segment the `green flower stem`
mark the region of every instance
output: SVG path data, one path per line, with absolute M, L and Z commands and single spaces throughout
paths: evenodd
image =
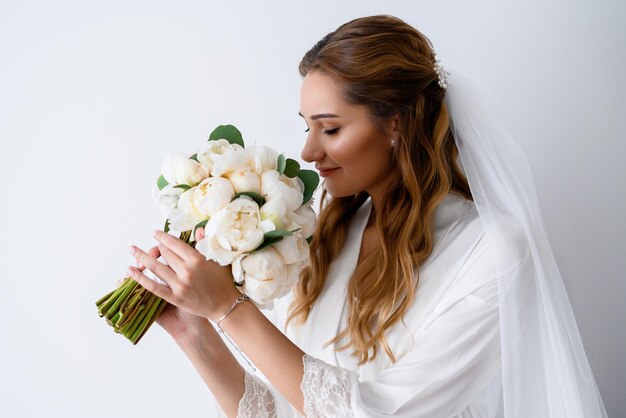
M 106 315 L 106 318 L 109 319 L 113 318 L 118 312 L 120 307 L 128 296 L 134 289 L 138 285 L 134 280 L 124 285 L 124 290 L 119 297 L 117 297 L 115 301 L 109 309 Z
M 110 307 L 114 304 L 117 299 L 124 291 L 128 285 L 129 281 L 127 279 L 123 284 L 119 286 L 107 300 L 100 306 L 98 306 L 99 312 L 101 317 L 106 315 Z
M 128 319 L 132 317 L 132 313 L 137 305 L 141 299 L 141 293 L 136 291 L 130 297 L 126 299 L 124 304 L 120 308 L 121 315 L 116 323 L 119 327 L 123 326 Z
M 153 303 L 157 297 L 149 292 L 149 296 L 146 303 L 142 304 L 142 308 L 140 312 L 134 319 L 129 327 L 124 331 L 124 335 L 130 340 L 132 341 L 132 336 L 137 329 L 143 321 L 144 319 L 151 309 Z
M 96 302 L 96 305 L 99 306 L 101 305 L 111 297 L 115 292 L 115 290 L 113 290 Z
M 159 298 L 159 302 L 157 310 L 155 312 L 150 319 L 150 320 L 136 339 L 137 340 L 134 340 L 133 344 L 137 344 L 150 327 L 156 320 L 164 309 L 168 304 L 168 302 L 164 300 Z
M 140 335 L 142 335 L 148 324 L 152 322 L 155 318 L 155 313 L 158 309 L 160 305 L 160 301 L 158 297 L 155 296 L 155 299 L 152 304 L 149 311 L 148 311 L 136 330 L 133 333 L 130 339 L 135 345 Z

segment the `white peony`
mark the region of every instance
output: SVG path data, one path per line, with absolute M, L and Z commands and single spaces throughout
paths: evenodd
M 164 218 L 168 218 L 171 211 L 175 206 L 178 203 L 180 195 L 185 191 L 180 188 L 176 188 L 169 184 L 160 190 L 156 184 L 152 187 L 152 196 L 154 200 L 159 206 L 161 214 Z
M 292 264 L 306 259 L 309 255 L 309 245 L 306 240 L 298 231 L 292 235 L 284 237 L 282 240 L 272 245 L 272 246 L 281 256 L 285 264 Z
M 210 219 L 205 227 L 205 237 L 197 243 L 195 248 L 207 258 L 215 261 L 224 266 L 232 263 L 235 258 L 243 253 L 254 250 L 263 242 L 264 238 L 261 222 L 259 208 L 256 202 L 247 196 L 241 196 L 228 204 Z
M 248 154 L 244 148 L 237 144 L 232 144 L 224 139 L 220 139 L 206 142 L 197 154 L 197 158 L 201 165 L 213 176 L 227 176 L 234 171 L 242 168 L 249 167 L 250 161 Z
M 261 193 L 267 201 L 279 198 L 283 200 L 287 210 L 294 211 L 302 205 L 303 201 L 304 184 L 301 179 L 297 177 L 291 178 L 274 170 L 267 170 L 261 176 Z
M 287 279 L 282 283 L 282 287 L 275 293 L 279 296 L 276 297 L 279 298 L 287 294 L 299 280 L 302 269 L 308 265 L 308 258 L 295 263 L 289 264 L 286 266 L 287 272 Z
M 231 173 L 228 177 L 236 193 L 247 192 L 261 193 L 261 179 L 259 175 L 252 171 L 251 172 L 249 167 L 244 168 L 236 170 Z
M 233 276 L 238 281 L 245 281 L 242 290 L 261 308 L 273 308 L 273 299 L 284 296 L 283 289 L 288 278 L 286 266 L 279 253 L 271 247 L 267 247 L 261 251 L 245 255 L 236 259 L 233 265 Z
M 276 170 L 278 155 L 276 151 L 271 148 L 259 145 L 253 145 L 253 146 L 246 148 L 250 161 L 250 169 L 260 175 L 268 170 Z
M 260 208 L 260 212 L 262 221 L 266 223 L 271 222 L 273 226 L 269 228 L 269 230 L 278 229 L 285 229 L 285 219 L 287 212 L 286 206 L 282 198 L 274 198 L 276 199 L 267 202 Z
M 209 177 L 201 182 L 196 188 L 191 199 L 196 209 L 207 217 L 212 217 L 228 204 L 233 199 L 235 192 L 231 184 L 227 179 L 220 177 Z
M 174 153 L 168 155 L 162 163 L 161 172 L 166 181 L 173 186 L 183 184 L 190 186 L 194 186 L 201 182 L 208 174 L 207 170 L 202 165 L 196 161 L 183 154 L 178 153 Z
M 192 198 L 197 186 L 183 192 L 180 196 L 176 206 L 170 212 L 168 217 L 171 229 L 178 231 L 187 231 L 192 229 L 200 222 L 207 218 L 203 213 L 199 212 L 193 203 Z
M 297 210 L 286 213 L 287 225 L 287 229 L 292 230 L 299 228 L 301 228 L 301 233 L 303 237 L 308 238 L 314 233 L 316 222 L 316 214 L 309 203 L 300 207 Z
M 204 180 L 198 185 L 186 191 L 180 195 L 177 206 L 170 211 L 170 228 L 180 231 L 185 231 L 193 229 L 200 222 L 215 215 L 231 201 L 235 194 L 230 182 L 226 179 L 219 177 L 209 177 Z

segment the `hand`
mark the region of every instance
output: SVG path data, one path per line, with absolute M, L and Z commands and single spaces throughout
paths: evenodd
M 213 320 L 217 320 L 230 306 L 241 293 L 235 288 L 230 266 L 221 266 L 213 261 L 207 259 L 195 249 L 176 237 L 160 231 L 155 231 L 154 236 L 159 243 L 157 249 L 168 264 L 159 262 L 154 255 L 146 252 L 135 246 L 131 246 L 131 253 L 135 256 L 138 263 L 146 267 L 167 284 L 165 285 L 157 283 L 146 276 L 139 269 L 132 267 L 127 271 L 128 275 L 149 291 L 190 314 Z M 196 240 L 202 239 L 204 230 L 200 227 L 196 232 Z
M 164 329 L 179 343 L 195 342 L 202 331 L 215 331 L 206 319 L 192 314 L 181 309 L 169 303 L 155 321 Z M 146 252 L 156 260 L 161 256 L 158 246 L 154 246 Z M 136 269 L 142 272 L 146 267 L 138 260 Z M 118 285 L 121 285 L 124 279 L 121 279 Z

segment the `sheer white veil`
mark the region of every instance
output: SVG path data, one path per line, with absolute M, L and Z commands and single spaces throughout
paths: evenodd
M 554 257 L 541 220 L 532 174 L 526 157 L 504 125 L 490 99 L 465 77 L 452 70 L 448 75 L 445 102 L 451 121 L 451 127 L 460 155 L 460 162 L 467 177 L 480 218 L 496 249 L 499 243 L 510 246 L 513 239 L 518 248 L 525 248 L 513 266 L 508 259 L 500 258 L 496 250 L 493 257 L 498 277 L 502 373 L 486 391 L 488 400 L 486 407 L 489 417 L 603 417 L 607 416 L 585 353 L 571 307 Z M 511 234 L 511 224 L 516 232 Z

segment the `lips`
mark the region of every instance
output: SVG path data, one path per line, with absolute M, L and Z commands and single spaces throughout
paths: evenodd
M 318 168 L 318 169 L 320 176 L 324 177 L 328 177 L 339 169 L 339 167 L 334 167 L 336 168 Z

